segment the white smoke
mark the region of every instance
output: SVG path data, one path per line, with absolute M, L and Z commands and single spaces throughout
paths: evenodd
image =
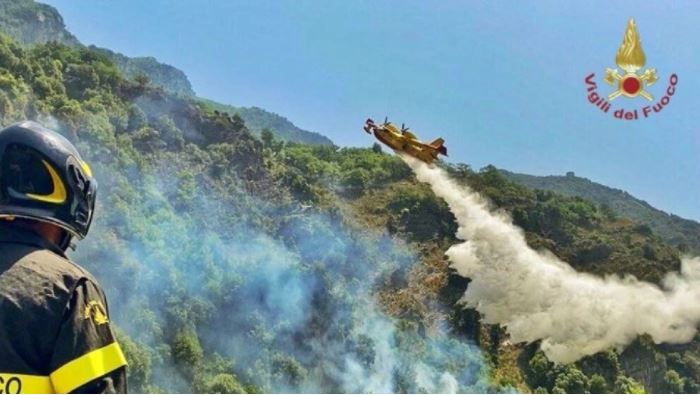
M 61 130 L 61 126 L 60 123 L 53 115 L 49 114 L 40 114 L 35 118 L 37 118 L 37 122 L 38 122 L 43 125 L 43 126 L 52 130 Z
M 484 323 L 504 325 L 514 342 L 531 342 L 542 339 L 541 347 L 551 361 L 562 363 L 574 362 L 582 357 L 613 347 L 620 349 L 632 341 L 640 334 L 650 334 L 656 342 L 681 343 L 690 341 L 695 334 L 700 318 L 700 258 L 683 258 L 680 274 L 670 272 L 663 281 L 661 287 L 629 277 L 609 276 L 604 278 L 578 272 L 548 251 L 535 251 L 527 245 L 522 230 L 515 226 L 507 215 L 490 210 L 486 201 L 478 194 L 465 186 L 459 186 L 442 170 L 409 157 L 404 157 L 405 162 L 416 172 L 418 180 L 429 184 L 436 195 L 444 199 L 457 219 L 458 225 L 457 237 L 465 241 L 449 248 L 446 253 L 457 273 L 472 280 L 461 301 L 468 307 L 474 308 L 482 314 Z

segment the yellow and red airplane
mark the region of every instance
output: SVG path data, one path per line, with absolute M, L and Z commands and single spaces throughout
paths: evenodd
M 382 125 L 376 125 L 372 119 L 367 119 L 363 129 L 369 134 L 373 134 L 381 142 L 398 152 L 403 152 L 420 160 L 429 164 L 436 160 L 439 154 L 447 156 L 447 148 L 443 145 L 444 140 L 439 138 L 428 144 L 419 141 L 415 135 L 402 125 L 401 130 L 386 119 Z

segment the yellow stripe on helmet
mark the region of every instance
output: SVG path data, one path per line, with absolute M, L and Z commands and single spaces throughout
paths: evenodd
M 65 202 L 67 198 L 67 194 L 65 186 L 63 182 L 60 177 L 56 171 L 49 163 L 42 159 L 42 162 L 46 168 L 50 175 L 52 182 L 53 186 L 53 190 L 51 194 L 45 195 L 27 193 L 26 196 L 35 200 L 51 203 L 57 204 L 61 204 Z
M 83 170 L 86 174 L 88 177 L 92 178 L 93 176 L 91 169 L 89 166 L 86 162 L 81 160 L 80 162 Z

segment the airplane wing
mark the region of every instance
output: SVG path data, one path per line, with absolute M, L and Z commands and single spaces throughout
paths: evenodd
M 404 130 L 406 131 L 403 131 L 403 135 L 413 140 L 417 140 L 417 137 L 409 131 L 408 130 Z

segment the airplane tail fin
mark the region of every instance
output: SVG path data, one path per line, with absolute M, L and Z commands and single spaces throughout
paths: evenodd
M 444 141 L 442 138 L 439 138 L 430 143 L 431 146 L 438 150 L 439 153 L 445 156 L 449 156 L 447 154 L 447 148 L 443 145 Z
M 368 118 L 363 128 L 366 133 L 371 134 L 372 129 L 375 127 L 374 121 L 370 118 Z

